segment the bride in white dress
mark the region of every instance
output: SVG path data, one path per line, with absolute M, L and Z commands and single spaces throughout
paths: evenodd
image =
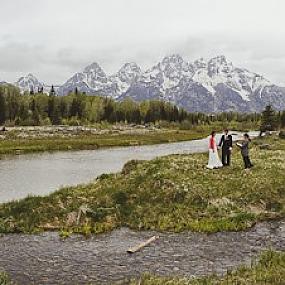
M 209 158 L 207 168 L 212 169 L 219 168 L 223 167 L 223 165 L 219 157 L 218 153 L 217 146 L 215 138 L 216 133 L 213 131 L 211 134 L 209 141 Z

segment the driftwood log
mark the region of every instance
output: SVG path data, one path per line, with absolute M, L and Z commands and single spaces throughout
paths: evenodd
M 154 236 L 150 238 L 147 241 L 143 242 L 138 245 L 135 246 L 128 249 L 127 252 L 131 254 L 137 252 L 148 245 L 153 242 L 159 238 L 159 236 Z

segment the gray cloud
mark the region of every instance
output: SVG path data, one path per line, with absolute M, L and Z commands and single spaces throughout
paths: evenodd
M 86 65 L 96 60 L 108 73 L 116 72 L 125 61 L 136 61 L 144 70 L 159 61 L 163 56 L 173 53 L 180 53 L 187 60 L 192 61 L 200 57 L 208 58 L 220 54 L 225 54 L 234 64 L 264 75 L 275 83 L 285 85 L 285 64 L 285 30 L 280 28 L 285 24 L 283 13 L 285 6 L 285 0 L 279 0 L 270 1 L 264 0 L 214 0 L 147 0 L 143 1 L 137 0 L 84 0 L 84 4 L 74 0 L 36 0 L 20 0 L 6 1 L 0 0 L 1 4 L 0 33 L 0 80 L 6 80 L 13 81 L 23 74 L 31 72 L 48 83 L 62 83 L 75 72 L 82 69 Z

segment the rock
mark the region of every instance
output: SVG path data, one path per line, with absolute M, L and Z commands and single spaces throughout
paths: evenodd
M 233 202 L 229 199 L 225 197 L 221 197 L 223 198 L 214 199 L 209 201 L 209 204 L 214 205 L 212 206 L 218 207 L 230 205 L 233 205 Z
M 259 146 L 261 150 L 269 150 L 270 149 L 270 145 L 268 144 L 263 144 Z
M 78 213 L 76 212 L 71 212 L 69 213 L 68 213 L 67 217 L 66 226 L 71 226 L 76 225 L 77 221 Z

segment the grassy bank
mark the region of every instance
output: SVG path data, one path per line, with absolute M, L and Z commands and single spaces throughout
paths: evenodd
M 260 257 L 258 262 L 249 267 L 242 266 L 235 271 L 230 272 L 223 277 L 219 277 L 213 276 L 200 279 L 174 278 L 168 278 L 158 277 L 150 275 L 145 275 L 138 280 L 134 280 L 129 283 L 129 285 L 162 285 L 166 284 L 171 285 L 235 285 L 239 284 L 240 285 L 257 284 L 280 285 L 284 284 L 285 276 L 285 253 L 283 252 L 281 253 L 269 251 L 263 253 Z
M 0 272 L 0 285 L 12 285 L 12 284 L 8 276 L 5 272 Z
M 6 132 L 0 132 L 0 155 L 9 154 L 15 154 L 35 152 L 52 151 L 84 150 L 118 146 L 147 145 L 172 142 L 184 141 L 203 138 L 207 136 L 212 130 L 221 131 L 226 127 L 230 128 L 231 130 L 242 131 L 258 129 L 257 124 L 232 122 L 226 124 L 222 122 L 215 122 L 210 124 L 195 126 L 190 125 L 186 122 L 178 123 L 168 123 L 162 122 L 158 125 L 134 125 L 114 124 L 114 125 L 103 123 L 92 126 L 79 127 L 65 126 L 9 127 Z
M 207 154 L 184 155 L 174 155 L 158 158 L 151 161 L 132 161 L 126 164 L 121 173 L 103 175 L 91 184 L 64 188 L 46 197 L 31 197 L 15 202 L 0 204 L 0 232 L 35 232 L 43 230 L 58 230 L 65 236 L 72 232 L 80 232 L 86 234 L 106 232 L 121 226 L 127 226 L 134 229 L 145 230 L 173 231 L 177 232 L 188 230 L 207 232 L 246 230 L 258 221 L 285 217 L 285 141 L 274 137 L 258 139 L 252 145 L 251 154 L 255 167 L 249 172 L 245 172 L 239 151 L 235 148 L 233 154 L 233 163 L 232 167 L 211 171 L 206 169 Z M 269 143 L 271 150 L 260 150 L 259 144 Z
M 172 130 L 158 130 L 158 131 L 139 133 L 134 132 L 129 134 L 122 133 L 100 134 L 95 135 L 93 134 L 80 134 L 70 137 L 66 136 L 66 137 L 56 135 L 52 137 L 32 137 L 22 138 L 16 137 L 12 134 L 7 138 L 3 140 L 0 140 L 0 155 L 4 154 L 27 153 L 31 152 L 54 151 L 79 150 L 94 149 L 105 147 L 123 146 L 142 145 L 146 145 L 164 143 L 190 140 L 204 138 L 208 133 L 203 130 L 199 131 L 193 130 L 194 131 Z

